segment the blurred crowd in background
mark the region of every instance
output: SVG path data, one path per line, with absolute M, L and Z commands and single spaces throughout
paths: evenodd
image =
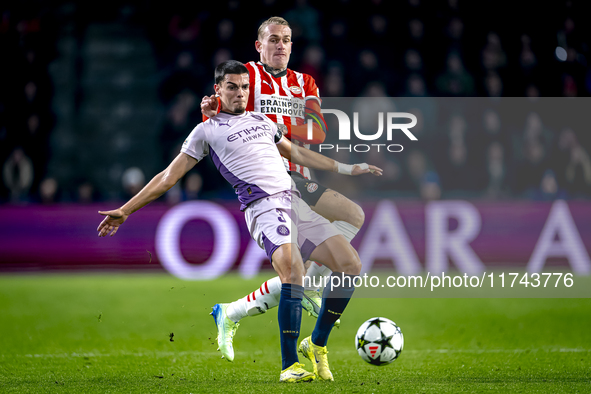
M 121 200 L 134 194 L 175 156 L 188 133 L 201 121 L 200 98 L 213 92 L 213 67 L 226 59 L 259 60 L 254 47 L 258 25 L 270 16 L 283 16 L 291 24 L 294 44 L 289 68 L 310 74 L 316 79 L 322 97 L 360 97 L 421 98 L 428 108 L 419 115 L 420 144 L 410 145 L 403 153 L 362 156 L 340 152 L 343 161 L 359 159 L 383 166 L 387 171 L 376 192 L 393 197 L 423 199 L 454 198 L 521 199 L 591 198 L 591 137 L 583 122 L 555 121 L 559 114 L 533 108 L 519 119 L 507 121 L 500 106 L 483 109 L 477 114 L 464 111 L 433 117 L 444 97 L 528 98 L 577 97 L 585 103 L 591 92 L 591 70 L 588 65 L 591 36 L 584 0 L 546 2 L 520 1 L 518 6 L 508 1 L 426 0 L 372 1 L 335 0 L 182 2 L 109 1 L 89 4 L 68 1 L 28 2 L 0 9 L 0 160 L 1 166 L 0 201 L 7 203 L 91 202 Z M 233 192 L 208 160 L 197 167 L 163 199 L 169 203 L 198 198 L 234 198 Z M 366 179 L 356 184 L 347 180 L 332 186 L 350 196 L 358 198 Z

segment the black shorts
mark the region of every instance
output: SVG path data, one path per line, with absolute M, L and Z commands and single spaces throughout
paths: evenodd
M 299 173 L 294 171 L 288 171 L 295 183 L 297 188 L 301 195 L 303 200 L 310 206 L 315 206 L 318 201 L 327 188 L 312 180 L 309 180 Z

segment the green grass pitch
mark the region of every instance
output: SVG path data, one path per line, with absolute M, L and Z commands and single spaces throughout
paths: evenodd
M 411 393 L 474 392 L 570 393 L 591 391 L 591 299 L 412 299 L 353 299 L 342 319 L 342 328 L 333 330 L 328 344 L 330 365 L 335 377 L 335 383 L 315 382 L 295 385 L 279 384 L 280 358 L 276 309 L 264 315 L 243 320 L 235 338 L 236 357 L 233 363 L 223 360 L 217 351 L 215 326 L 209 313 L 216 302 L 231 301 L 253 290 L 273 274 L 268 273 L 249 281 L 231 275 L 209 282 L 185 282 L 164 274 L 83 274 L 5 275 L 0 277 L 0 392 L 139 393 L 158 392 L 179 393 L 220 392 L 226 393 L 301 392 L 407 392 Z M 405 347 L 399 359 L 387 366 L 375 367 L 363 362 L 354 349 L 354 335 L 361 322 L 373 316 L 385 316 L 399 324 L 405 336 Z M 302 321 L 302 337 L 311 332 L 315 320 L 305 315 Z

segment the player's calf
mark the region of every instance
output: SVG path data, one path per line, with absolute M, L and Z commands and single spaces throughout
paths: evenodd
M 330 282 L 328 283 L 323 292 L 322 306 L 313 332 L 310 340 L 316 345 L 322 347 L 326 346 L 330 333 L 336 321 L 340 318 L 349 302 L 355 289 L 355 282 L 359 275 L 353 274 L 353 275 L 340 272 L 333 272 Z
M 303 277 L 305 273 L 304 265 L 299 252 L 292 254 L 292 244 L 284 244 L 275 250 L 272 256 L 272 264 L 282 283 L 288 283 L 297 284 L 301 286 L 303 285 Z M 297 246 L 293 246 L 293 248 L 297 248 Z

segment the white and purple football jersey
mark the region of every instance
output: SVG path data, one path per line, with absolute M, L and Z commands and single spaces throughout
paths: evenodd
M 292 189 L 292 181 L 283 164 L 282 158 L 276 146 L 275 139 L 277 132 L 277 125 L 264 115 L 254 112 L 247 112 L 237 115 L 220 112 L 220 113 L 195 127 L 183 144 L 181 151 L 199 161 L 209 154 L 217 168 L 225 179 L 233 186 L 241 204 L 241 210 L 246 209 L 247 205 L 254 201 L 282 191 L 288 191 Z

